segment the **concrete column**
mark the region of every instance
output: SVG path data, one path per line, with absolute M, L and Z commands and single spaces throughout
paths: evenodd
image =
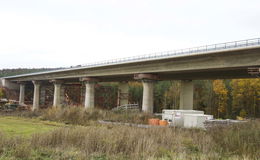
M 80 81 L 84 81 L 85 83 L 85 98 L 84 105 L 85 109 L 92 108 L 96 107 L 95 106 L 95 85 L 98 80 L 98 79 L 91 77 L 86 77 L 84 78 L 80 78 Z
M 34 91 L 33 104 L 33 108 L 31 109 L 35 110 L 39 109 L 40 95 L 40 82 L 38 81 L 33 81 L 34 87 Z
M 183 80 L 181 81 L 180 96 L 180 109 L 185 110 L 192 110 L 193 108 L 193 87 L 194 89 L 193 82 L 190 80 Z
M 155 84 L 156 80 L 159 80 L 159 76 L 156 74 L 139 73 L 134 75 L 134 79 L 138 80 L 142 80 L 143 86 L 143 93 L 142 110 L 143 112 L 152 113 L 153 113 L 154 103 L 154 82 Z
M 95 98 L 94 96 L 95 94 L 95 82 L 90 81 L 86 81 L 85 84 L 86 89 L 84 90 L 86 90 L 85 93 L 85 109 L 90 108 L 94 108 L 95 104 L 94 102 Z
M 61 96 L 62 94 L 61 93 L 62 85 L 63 81 L 61 80 L 51 80 L 50 83 L 51 81 L 54 85 L 54 93 L 53 102 L 53 106 L 56 107 L 61 106 L 63 96 L 62 98 Z
M 142 111 L 149 113 L 153 113 L 154 102 L 153 98 L 154 100 L 154 81 L 152 80 L 142 80 L 143 86 L 143 96 L 142 107 Z
M 20 105 L 24 104 L 25 90 L 25 83 L 20 83 L 20 90 L 19 99 L 19 103 Z
M 124 105 L 128 104 L 128 95 L 129 87 L 127 82 L 120 82 L 118 88 L 118 106 Z
M 61 86 L 62 82 L 57 80 L 53 81 L 54 83 L 54 91 L 53 106 L 56 107 L 61 106 Z

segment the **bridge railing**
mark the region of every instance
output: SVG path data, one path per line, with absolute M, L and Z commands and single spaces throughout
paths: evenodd
M 82 65 L 80 66 L 85 67 L 91 67 L 107 65 L 118 64 L 129 62 L 135 62 L 147 60 L 151 60 L 172 57 L 176 57 L 180 56 L 189 55 L 203 54 L 208 52 L 225 50 L 228 49 L 232 49 L 245 47 L 260 46 L 260 38 L 256 38 L 254 39 L 250 39 L 238 41 L 228 42 L 224 43 L 214 44 L 196 47 L 183 49 L 177 50 L 160 52 L 149 54 L 141 55 L 130 57 L 115 59 L 98 62 L 90 63 Z

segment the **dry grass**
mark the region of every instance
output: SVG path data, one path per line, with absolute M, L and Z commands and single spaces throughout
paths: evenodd
M 0 153 L 18 158 L 27 159 L 31 159 L 41 155 L 54 159 L 258 159 L 260 156 L 259 152 L 260 142 L 260 122 L 251 122 L 243 125 L 236 125 L 223 128 L 213 129 L 208 131 L 192 129 L 168 128 L 151 128 L 147 129 L 123 126 L 113 126 L 109 125 L 93 126 L 64 127 L 47 133 L 38 133 L 33 135 L 28 141 L 21 137 L 12 138 L 8 138 L 0 134 Z
M 102 120 L 106 120 L 119 122 L 132 123 L 146 124 L 148 121 L 148 119 L 154 117 L 153 115 L 134 111 L 121 112 L 119 111 L 114 111 L 95 109 L 89 109 L 85 110 L 84 108 L 76 107 L 70 107 L 66 108 L 51 108 L 41 111 L 41 119 L 46 120 L 65 122 L 65 123 L 70 124 L 85 125 L 83 126 L 91 125 L 93 121 Z
M 32 143 L 35 147 L 40 146 L 44 147 L 68 149 L 69 148 L 76 148 L 84 153 L 85 157 L 90 157 L 93 155 L 104 155 L 107 157 L 113 156 L 114 157 L 118 156 L 125 159 L 139 159 L 143 157 L 144 159 L 155 158 L 167 158 L 172 159 L 175 157 L 185 156 L 186 158 L 206 155 L 209 157 L 214 158 L 215 155 L 211 153 L 212 151 L 210 145 L 214 145 L 211 142 L 211 137 L 207 135 L 204 131 L 198 130 L 194 130 L 194 131 L 178 129 L 162 128 L 145 129 L 120 126 L 102 126 L 100 127 L 88 127 L 66 128 L 60 129 L 45 135 L 39 134 L 35 134 L 32 139 Z M 204 138 L 200 139 L 202 135 Z
M 65 127 L 45 133 L 40 133 L 34 134 L 29 140 L 22 137 L 8 137 L 0 133 L 0 159 L 100 159 L 98 160 L 115 159 L 169 159 L 201 159 L 205 160 L 212 159 L 250 159 L 256 160 L 260 158 L 260 121 L 254 121 L 246 123 L 224 127 L 213 128 L 208 130 L 191 129 L 171 128 L 152 128 L 146 129 L 126 126 L 98 125 L 94 122 L 99 119 L 107 119 L 117 121 L 121 120 L 127 122 L 145 122 L 150 115 L 139 114 L 139 118 L 130 117 L 135 113 L 129 113 L 126 118 L 117 113 L 107 111 L 93 110 L 83 111 L 75 108 L 69 109 L 61 109 L 57 108 L 43 111 L 40 114 L 42 119 L 46 119 L 56 121 L 64 121 L 71 124 L 83 124 L 84 126 L 73 125 L 69 127 Z

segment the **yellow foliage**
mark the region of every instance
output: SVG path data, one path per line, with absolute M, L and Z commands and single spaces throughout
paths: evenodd
M 219 112 L 223 113 L 224 112 L 226 111 L 227 106 L 228 92 L 223 81 L 224 80 L 214 80 L 213 83 L 213 90 L 215 93 L 217 97 L 218 111 Z
M 251 116 L 253 114 L 255 114 L 256 107 L 260 107 L 256 105 L 258 105 L 257 98 L 260 94 L 260 81 L 259 77 L 258 79 L 254 78 L 256 79 L 235 79 L 231 81 L 232 90 L 233 102 L 234 107 L 237 108 L 245 110 L 247 113 L 251 112 Z

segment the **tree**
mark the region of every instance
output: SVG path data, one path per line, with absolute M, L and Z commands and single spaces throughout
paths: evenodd
M 135 81 L 137 82 L 129 82 L 129 102 L 132 104 L 139 104 L 140 108 L 142 104 L 142 102 L 143 86 L 141 82 Z
M 194 109 L 198 110 L 202 110 L 206 113 L 210 114 L 214 114 L 214 96 L 212 80 L 198 80 L 194 81 Z
M 178 81 L 170 81 L 170 85 L 168 89 L 165 91 L 163 95 L 164 99 L 163 104 L 163 108 L 168 109 L 178 109 L 179 105 L 180 97 L 180 82 Z
M 226 87 L 223 81 L 224 80 L 214 80 L 213 83 L 213 90 L 216 96 L 217 113 L 218 118 L 221 117 L 223 117 L 225 112 L 226 112 L 227 108 L 228 92 Z
M 260 79 L 236 79 L 231 81 L 232 91 L 233 100 L 234 114 L 239 115 L 241 114 L 250 116 L 251 117 L 260 117 L 260 109 L 258 97 L 260 94 Z

